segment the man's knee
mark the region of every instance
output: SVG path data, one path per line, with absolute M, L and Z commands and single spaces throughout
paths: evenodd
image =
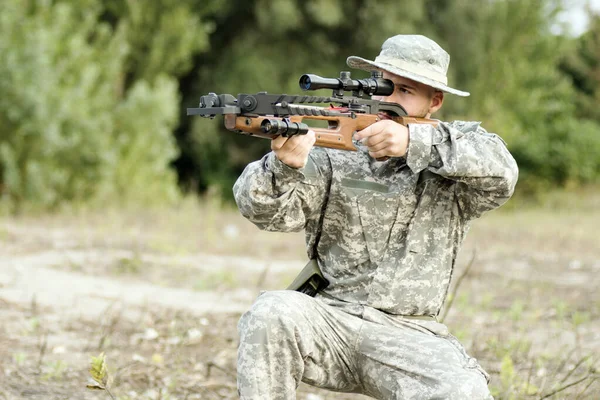
M 247 312 L 243 314 L 238 323 L 238 331 L 241 333 L 249 329 L 256 330 L 268 330 L 274 327 L 281 328 L 288 328 L 294 325 L 301 316 L 302 303 L 309 298 L 305 295 L 294 291 L 284 290 L 278 291 L 269 291 L 260 295 L 252 306 Z
M 475 370 L 468 373 L 469 374 L 464 374 L 457 378 L 453 385 L 452 391 L 448 397 L 450 399 L 454 399 L 458 400 L 462 399 L 485 400 L 493 400 L 488 387 L 486 379 L 480 372 Z

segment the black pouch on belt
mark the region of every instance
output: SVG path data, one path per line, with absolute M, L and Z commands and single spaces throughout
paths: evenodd
M 288 286 L 287 290 L 294 290 L 308 295 L 314 297 L 319 290 L 323 289 L 329 285 L 327 279 L 323 277 L 316 259 L 311 259 L 301 271 L 291 284 Z

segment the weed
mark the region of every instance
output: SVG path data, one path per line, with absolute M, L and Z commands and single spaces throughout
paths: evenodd
M 118 275 L 136 275 L 140 273 L 143 265 L 143 261 L 137 252 L 131 257 L 125 257 L 118 259 L 115 263 L 111 268 L 112 272 Z
M 229 270 L 223 270 L 210 272 L 205 274 L 202 279 L 196 281 L 192 289 L 199 291 L 231 289 L 239 286 L 240 283 L 238 279 L 238 276 L 235 271 Z
M 89 371 L 92 379 L 97 383 L 88 385 L 87 386 L 88 389 L 97 390 L 104 390 L 108 393 L 112 400 L 115 400 L 115 398 L 111 392 L 110 388 L 113 379 L 111 374 L 109 372 L 104 352 L 101 352 L 98 357 L 91 356 L 91 366 Z
M 590 313 L 588 312 L 581 312 L 577 311 L 573 313 L 571 317 L 571 321 L 576 329 L 582 325 L 589 322 L 591 318 L 590 317 Z
M 26 354 L 22 352 L 18 352 L 13 354 L 13 360 L 15 364 L 19 367 L 22 367 L 25 363 L 27 359 L 27 354 Z
M 42 376 L 42 380 L 46 381 L 53 380 L 62 380 L 64 374 L 67 369 L 67 363 L 61 360 L 57 360 L 52 362 L 46 363 L 42 369 L 46 371 Z
M 563 300 L 559 299 L 557 299 L 553 301 L 554 311 L 555 309 L 557 319 L 561 320 L 565 320 L 570 308 L 568 304 L 568 303 Z
M 509 311 L 509 315 L 510 319 L 516 322 L 520 321 L 523 317 L 525 306 L 522 300 L 516 299 L 512 304 Z

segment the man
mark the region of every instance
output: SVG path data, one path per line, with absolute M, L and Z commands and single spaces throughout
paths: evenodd
M 316 260 L 329 285 L 312 297 L 292 290 L 263 293 L 239 321 L 238 385 L 241 399 L 293 399 L 299 381 L 335 391 L 360 393 L 380 399 L 491 399 L 487 384 L 488 375 L 436 318 L 445 300 L 459 247 L 472 220 L 504 203 L 512 195 L 517 178 L 517 165 L 498 136 L 488 133 L 475 122 L 403 125 L 384 119 L 357 133 L 358 153 L 314 147 L 314 133 L 272 140 L 272 152 L 247 167 L 233 188 L 241 213 L 262 229 L 281 232 L 305 230 L 309 257 Z M 399 35 L 386 40 L 379 55 L 374 61 L 349 56 L 348 66 L 368 70 L 378 69 L 397 87 L 393 94 L 378 99 L 401 104 L 411 116 L 428 117 L 442 107 L 445 92 L 467 97 L 469 93 L 447 87 L 448 54 L 433 41 L 423 36 Z

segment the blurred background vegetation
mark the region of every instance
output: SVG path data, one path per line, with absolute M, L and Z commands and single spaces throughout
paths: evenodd
M 462 119 L 482 121 L 487 130 L 501 134 L 520 165 L 519 192 L 534 196 L 551 188 L 573 188 L 600 183 L 600 17 L 590 12 L 589 30 L 574 37 L 558 16 L 570 3 L 558 0 L 377 0 L 157 0 L 150 2 L 127 0 L 1 0 L 0 7 L 0 202 L 3 212 L 16 212 L 24 208 L 48 210 L 67 204 L 166 204 L 186 194 L 214 192 L 230 199 L 232 183 L 247 163 L 257 159 L 269 149 L 268 142 L 226 132 L 220 117 L 214 120 L 185 117 L 185 108 L 197 106 L 199 96 L 211 92 L 238 94 L 258 91 L 298 93 L 298 77 L 305 72 L 337 77 L 349 55 L 376 57 L 385 38 L 400 33 L 419 33 L 433 38 L 452 55 L 449 80 L 452 86 L 472 92 L 468 99 L 449 96 L 438 118 L 445 120 Z M 353 77 L 365 77 L 367 73 L 355 70 Z

